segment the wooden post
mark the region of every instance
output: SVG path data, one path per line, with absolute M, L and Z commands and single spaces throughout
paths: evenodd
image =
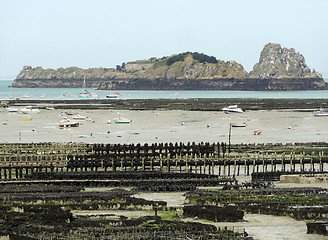
M 162 154 L 160 154 L 159 158 L 160 156 L 160 170 L 162 173 L 163 168 L 162 170 L 163 165 L 162 158 Z
M 145 157 L 142 157 L 142 168 L 144 172 L 145 170 Z
M 214 175 L 214 167 L 215 169 L 214 160 L 215 156 L 213 153 L 212 160 L 212 175 Z M 218 147 L 219 147 L 219 146 L 218 145 Z
M 134 157 L 131 157 L 131 161 L 130 159 L 131 162 L 130 171 L 134 171 Z
M 231 127 L 232 127 L 230 122 L 229 129 L 229 147 L 228 151 L 229 155 L 231 151 Z
M 237 155 L 235 155 L 234 162 L 234 168 L 233 175 L 235 178 L 236 174 L 236 169 L 237 163 L 236 165 L 237 159 Z
M 322 150 L 321 152 L 319 152 L 320 167 L 320 172 L 323 172 L 323 168 L 324 170 L 323 165 L 323 161 L 322 160 L 324 153 Z
M 249 168 L 247 164 L 249 157 L 248 153 L 247 153 L 245 158 L 245 162 L 244 175 L 246 175 L 244 176 L 249 175 Z
M 150 168 L 152 172 L 153 170 L 153 156 L 151 156 L 150 159 Z
M 224 160 L 223 173 L 224 178 L 226 175 L 226 164 L 227 158 L 231 155 L 228 153 L 226 158 L 224 158 L 223 162 Z
M 265 172 L 265 155 L 263 152 L 262 159 L 262 171 Z
M 205 156 L 204 160 L 203 158 L 204 164 L 204 169 L 203 173 L 206 174 L 206 165 L 207 157 Z
M 314 156 L 314 152 L 312 152 L 311 155 L 311 167 L 313 173 L 315 170 L 313 160 Z

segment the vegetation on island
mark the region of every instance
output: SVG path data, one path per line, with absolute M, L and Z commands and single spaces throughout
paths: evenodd
M 184 60 L 188 55 L 192 55 L 192 56 L 194 60 L 198 60 L 201 63 L 206 63 L 204 62 L 211 63 L 218 63 L 218 60 L 213 56 L 209 56 L 205 54 L 196 52 L 184 52 L 186 53 L 181 53 L 177 55 L 174 55 L 170 57 L 166 60 L 166 64 L 169 66 L 176 62 L 180 61 L 184 61 Z

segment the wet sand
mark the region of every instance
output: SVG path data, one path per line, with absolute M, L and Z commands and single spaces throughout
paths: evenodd
M 121 111 L 109 110 L 71 110 L 75 113 L 91 118 L 87 121 L 80 121 L 80 127 L 60 129 L 57 124 L 65 115 L 63 110 L 43 110 L 38 114 L 31 114 L 9 113 L 4 109 L 0 114 L 0 142 L 17 143 L 46 142 L 73 142 L 96 143 L 134 143 L 197 142 L 228 142 L 230 123 L 247 123 L 247 127 L 231 127 L 231 143 L 284 143 L 307 142 L 322 142 L 328 140 L 327 117 L 314 117 L 312 112 L 274 111 L 248 111 L 243 114 L 226 114 L 222 112 L 206 111 L 182 111 L 178 110 L 166 111 L 131 111 L 125 110 Z M 108 124 L 108 120 L 112 120 L 119 116 L 133 120 L 128 124 Z M 262 134 L 257 136 L 252 133 L 257 128 L 262 129 Z M 23 118 L 31 118 L 31 120 L 23 120 Z

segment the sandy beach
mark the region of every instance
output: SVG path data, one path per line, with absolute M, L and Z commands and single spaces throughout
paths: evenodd
M 182 111 L 178 110 L 166 111 L 153 111 L 79 110 L 75 109 L 68 112 L 89 117 L 88 121 L 80 121 L 80 126 L 75 128 L 59 128 L 58 122 L 66 117 L 70 118 L 73 116 L 67 116 L 64 110 L 49 110 L 41 109 L 39 114 L 8 113 L 4 108 L 0 114 L 0 142 L 5 143 L 58 142 L 110 143 L 159 143 L 174 142 L 228 142 L 230 123 L 246 123 L 247 127 L 231 127 L 231 143 L 284 143 L 307 142 L 322 142 L 328 139 L 327 118 L 314 117 L 312 112 L 274 111 L 248 111 L 242 114 L 226 114 L 221 111 L 217 112 L 211 111 Z M 128 124 L 116 124 L 112 121 L 119 116 L 133 120 Z M 262 134 L 257 136 L 252 133 L 257 128 L 262 129 Z M 108 125 L 108 120 L 113 122 Z

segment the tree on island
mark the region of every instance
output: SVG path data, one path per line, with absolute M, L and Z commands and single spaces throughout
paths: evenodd
M 185 57 L 186 57 L 191 54 L 193 58 L 193 59 L 197 60 L 201 63 L 206 63 L 204 62 L 213 63 L 218 63 L 218 60 L 213 56 L 209 56 L 202 53 L 194 52 L 184 52 L 186 53 L 181 53 L 177 55 L 172 56 L 167 59 L 166 64 L 169 66 L 176 62 L 180 61 L 184 61 Z

